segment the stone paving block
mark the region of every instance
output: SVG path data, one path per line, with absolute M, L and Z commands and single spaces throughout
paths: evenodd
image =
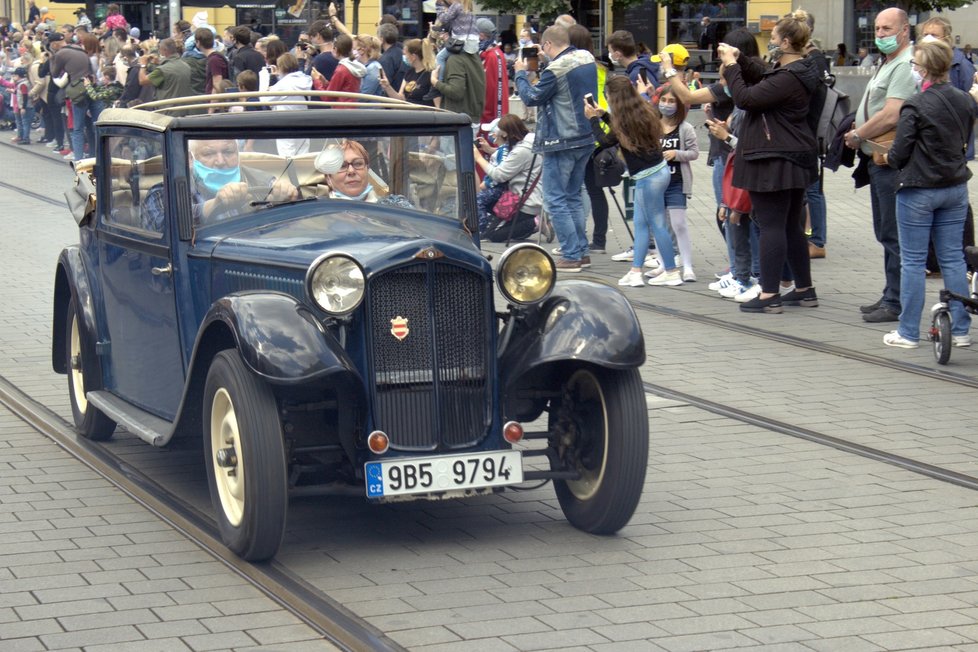
M 103 627 L 103 628 L 44 635 L 40 637 L 43 643 L 49 648 L 58 648 L 70 646 L 77 646 L 83 648 L 100 644 L 117 643 L 144 640 L 142 634 L 134 627 L 128 625 L 116 627 Z
M 445 625 L 445 629 L 449 630 L 460 640 L 487 639 L 502 636 L 552 631 L 553 627 L 540 619 L 548 616 L 538 616 L 534 618 L 528 617 L 519 617 L 503 619 L 496 619 L 459 623 L 453 623 Z
M 157 622 L 158 618 L 148 609 L 131 609 L 93 614 L 82 614 L 57 618 L 59 622 L 66 631 L 77 631 L 128 625 L 138 625 Z
M 36 638 L 20 638 L 16 639 L 3 640 L 5 652 L 37 652 L 46 650 L 45 646 Z
M 817 636 L 823 638 L 854 636 L 875 633 L 901 631 L 899 626 L 881 617 L 865 617 L 863 618 L 851 618 L 842 620 L 800 623 L 797 626 L 810 631 Z
M 733 631 L 662 637 L 656 639 L 655 643 L 663 648 L 672 652 L 700 652 L 704 650 L 718 650 L 743 647 L 755 644 L 755 640 Z
M 200 622 L 212 632 L 217 633 L 235 631 L 247 631 L 252 629 L 285 625 L 293 625 L 299 622 L 296 616 L 282 610 L 269 611 L 231 616 L 221 616 L 209 618 L 200 618 Z
M 414 652 L 485 652 L 487 643 L 483 640 L 476 640 L 474 641 L 457 641 L 413 647 Z M 520 649 L 502 641 L 493 642 L 493 652 L 516 652 Z
M 593 644 L 609 642 L 606 638 L 589 629 L 569 629 L 552 632 L 520 634 L 501 637 L 503 641 L 521 650 L 554 648 L 556 649 L 579 645 L 585 646 Z
M 244 633 L 240 632 L 227 632 L 211 634 L 187 636 L 182 639 L 190 648 L 196 652 L 202 652 L 212 650 L 218 650 L 236 648 L 255 645 L 256 641 Z
M 52 618 L 60 618 L 77 615 L 101 613 L 114 611 L 113 605 L 103 598 L 77 601 L 35 605 L 28 605 L 19 607 L 15 610 L 19 618 L 25 621 Z
M 87 647 L 84 652 L 159 652 L 164 649 L 167 652 L 184 652 L 192 649 L 178 638 L 161 638 L 161 639 L 141 641 L 129 641 L 122 643 L 114 643 L 102 645 L 96 645 Z
M 927 629 L 885 633 L 870 633 L 862 635 L 868 640 L 887 650 L 917 650 L 942 646 L 952 647 L 959 643 L 971 642 L 957 633 L 945 629 L 927 628 Z

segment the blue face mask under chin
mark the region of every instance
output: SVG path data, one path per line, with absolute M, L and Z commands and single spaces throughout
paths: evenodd
M 350 196 L 345 194 L 338 190 L 334 190 L 333 193 L 336 199 L 353 200 L 362 200 L 366 198 L 373 190 L 372 184 L 368 184 L 364 191 L 356 196 Z
M 232 168 L 218 169 L 208 167 L 199 162 L 201 161 L 193 160 L 193 171 L 199 182 L 211 195 L 215 195 L 225 186 L 230 183 L 236 183 L 241 181 L 240 168 L 236 166 Z

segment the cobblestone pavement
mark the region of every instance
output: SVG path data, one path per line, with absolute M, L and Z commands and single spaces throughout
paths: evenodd
M 550 487 L 462 501 L 366 507 L 361 499 L 295 500 L 289 511 L 290 529 L 279 560 L 406 647 L 416 650 L 811 650 L 978 649 L 978 493 L 706 412 L 689 404 L 649 397 L 652 448 L 645 494 L 633 521 L 615 537 L 586 536 L 565 524 Z M 99 642 L 135 650 L 127 636 L 145 637 L 147 648 L 205 649 L 260 645 L 276 650 L 310 645 L 308 631 L 238 582 L 233 575 L 5 412 L 0 428 L 0 649 L 95 648 Z M 670 315 L 641 310 L 649 352 L 644 380 L 966 473 L 975 473 L 974 391 L 957 385 L 734 332 Z M 627 296 L 681 311 L 937 368 L 929 349 L 891 350 L 880 341 L 890 326 L 862 323 L 855 306 L 876 300 L 882 280 L 881 253 L 872 236 L 867 190 L 853 193 L 847 174 L 826 177 L 829 212 L 828 259 L 812 262 L 821 306 L 773 315 L 746 315 L 705 288 L 726 256 L 713 223 L 707 167 L 699 160 L 690 215 L 699 282 L 679 288 L 637 288 Z M 59 249 L 77 238 L 68 212 L 0 188 L 8 226 L 0 251 L 7 279 L 0 287 L 0 373 L 68 420 L 64 378 L 49 371 L 52 269 Z M 63 170 L 2 147 L 0 181 L 23 187 L 33 179 L 48 179 L 56 198 L 70 176 Z M 166 469 L 182 456 L 134 444 L 123 435 L 109 446 L 145 465 Z M 978 351 L 955 349 L 948 371 L 978 379 Z M 625 267 L 597 254 L 591 276 L 613 284 Z M 612 206 L 610 249 L 628 244 Z M 929 301 L 936 300 L 938 282 L 928 281 Z

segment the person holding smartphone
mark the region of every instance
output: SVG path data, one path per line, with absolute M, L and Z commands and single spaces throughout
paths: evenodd
M 403 48 L 403 56 L 404 70 L 403 81 L 399 88 L 395 88 L 385 72 L 380 78 L 379 82 L 382 90 L 390 97 L 405 100 L 412 103 L 429 106 L 435 106 L 432 97 L 431 72 L 434 68 L 435 61 L 430 40 L 412 39 L 405 42 Z

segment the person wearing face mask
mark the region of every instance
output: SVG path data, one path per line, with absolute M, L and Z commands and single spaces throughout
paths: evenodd
M 431 72 L 434 68 L 435 61 L 430 40 L 412 39 L 404 42 L 402 59 L 404 71 L 403 81 L 399 89 L 395 89 L 386 75 L 380 78 L 380 85 L 389 97 L 405 100 L 412 103 L 429 106 L 435 106 L 431 94 Z
M 865 141 L 877 139 L 895 129 L 903 103 L 916 93 L 917 86 L 911 73 L 910 61 L 912 54 L 909 32 L 909 21 L 906 12 L 897 8 L 889 8 L 880 12 L 875 19 L 876 46 L 881 51 L 881 63 L 877 68 L 856 108 L 854 128 L 845 135 L 846 146 L 857 150 L 860 162 L 855 174 L 858 187 L 865 184 L 865 175 L 861 182 L 857 176 L 868 172 L 874 233 L 878 242 L 882 245 L 885 280 L 882 296 L 876 302 L 860 307 L 863 320 L 872 323 L 897 322 L 901 311 L 900 292 L 900 247 L 896 216 L 897 173 L 893 168 L 874 164 L 871 159 L 872 149 Z
M 272 202 L 297 200 L 300 195 L 298 189 L 287 180 L 273 177 L 240 166 L 238 145 L 234 139 L 222 140 L 191 140 L 188 147 L 191 170 L 191 191 L 193 218 L 196 225 L 207 225 L 256 210 L 248 203 L 254 200 Z M 141 213 L 146 230 L 162 232 L 164 216 L 164 202 L 163 183 L 158 183 L 148 191 Z
M 487 18 L 480 18 L 475 21 L 479 34 L 479 54 L 485 73 L 485 99 L 480 124 L 485 125 L 509 114 L 509 78 L 505 56 L 496 41 L 497 31 L 494 22 Z M 486 136 L 485 131 L 480 134 Z
M 901 274 L 899 327 L 882 338 L 886 345 L 904 348 L 916 348 L 919 344 L 921 315 L 925 300 L 925 266 L 928 244 L 932 239 L 946 289 L 963 296 L 969 296 L 964 253 L 961 245 L 968 204 L 967 180 L 972 176 L 965 157 L 965 146 L 978 116 L 978 108 L 968 94 L 949 83 L 948 75 L 953 59 L 952 49 L 944 40 L 934 40 L 917 43 L 910 63 L 917 78 L 921 80 L 921 92 L 909 98 L 901 107 L 895 139 L 885 157 L 886 164 L 897 173 L 896 213 L 901 251 Z M 957 347 L 971 346 L 970 315 L 959 301 L 950 301 L 952 342 Z
M 658 105 L 662 126 L 661 149 L 670 173 L 670 182 L 665 193 L 665 206 L 672 230 L 675 235 L 683 266 L 681 280 L 685 282 L 695 282 L 696 278 L 692 264 L 692 250 L 687 219 L 687 199 L 692 193 L 692 171 L 690 163 L 699 157 L 698 143 L 694 128 L 686 121 L 687 107 L 677 97 L 673 90 L 667 89 L 660 94 Z M 666 272 L 663 266 L 645 274 L 653 278 Z M 674 274 L 678 277 L 678 269 Z
M 605 44 L 613 65 L 625 67 L 627 74 L 633 85 L 637 84 L 638 80 L 643 77 L 642 81 L 656 87 L 660 85 L 660 67 L 647 56 L 639 57 L 637 45 L 631 32 L 624 30 L 619 30 L 612 33 Z
M 736 106 L 744 111 L 734 161 L 732 185 L 749 191 L 755 222 L 760 230 L 760 295 L 739 305 L 742 312 L 781 314 L 784 304 L 816 307 L 819 303 L 812 283 L 807 239 L 804 232 L 805 215 L 804 202 L 805 192 L 817 176 L 816 141 L 808 121 L 810 102 L 819 74 L 816 62 L 805 53 L 811 35 L 806 12 L 799 10 L 778 21 L 772 30 L 771 43 L 782 52 L 778 62 L 771 70 L 745 56 L 727 44 L 719 44 L 718 53 L 723 65 L 722 72 Z M 796 288 L 782 297 L 779 286 L 786 261 L 794 275 Z

